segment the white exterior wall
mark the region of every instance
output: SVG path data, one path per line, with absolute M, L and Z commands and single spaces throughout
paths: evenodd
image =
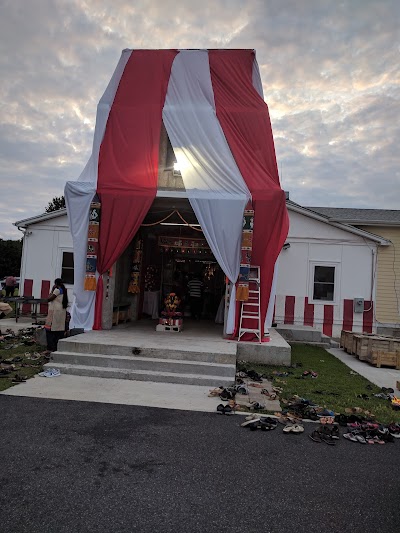
M 281 251 L 279 263 L 275 310 L 275 322 L 285 323 L 285 303 L 287 297 L 294 297 L 294 324 L 303 326 L 306 297 L 313 306 L 313 326 L 324 331 L 324 306 L 333 305 L 333 336 L 339 336 L 343 327 L 344 313 L 344 300 L 362 298 L 367 301 L 375 300 L 374 276 L 377 246 L 375 242 L 294 211 L 289 208 L 290 226 L 289 234 L 286 242 L 290 243 L 290 248 Z M 29 225 L 24 240 L 21 276 L 22 292 L 25 279 L 33 279 L 33 295 L 40 298 L 42 280 L 49 280 L 52 285 L 55 278 L 61 277 L 62 252 L 73 252 L 72 239 L 69 229 L 67 214 Z M 312 268 L 314 264 L 336 265 L 335 302 L 312 301 Z M 362 332 L 364 313 L 354 313 L 352 317 L 352 330 Z M 72 298 L 73 286 L 67 286 L 70 300 Z M 375 315 L 372 325 L 375 331 Z
M 33 287 L 32 292 L 34 297 L 40 298 L 42 281 L 49 280 L 52 288 L 55 279 L 61 277 L 62 257 L 63 252 L 73 252 L 72 237 L 69 230 L 67 214 L 59 217 L 29 225 L 24 237 L 21 270 L 21 275 L 20 294 L 23 294 L 24 283 L 26 279 L 33 279 Z M 73 285 L 66 285 L 68 291 L 69 299 L 72 299 Z
M 275 320 L 279 323 L 285 323 L 285 305 L 287 296 L 294 297 L 294 324 L 304 325 L 304 312 L 306 297 L 309 303 L 314 305 L 314 326 L 322 331 L 324 320 L 324 305 L 333 305 L 333 336 L 339 336 L 343 325 L 344 300 L 352 300 L 356 298 L 362 298 L 366 301 L 375 300 L 375 291 L 374 282 L 377 246 L 374 242 L 293 211 L 289 210 L 290 226 L 289 234 L 286 242 L 290 244 L 290 248 L 283 250 L 280 255 L 275 310 Z M 316 264 L 336 267 L 335 292 L 333 302 L 323 301 L 313 301 L 313 268 Z M 353 330 L 361 332 L 363 328 L 363 313 L 353 313 Z

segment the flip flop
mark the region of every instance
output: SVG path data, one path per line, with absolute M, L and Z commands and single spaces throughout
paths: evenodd
M 290 423 L 288 424 L 283 428 L 283 432 L 285 433 L 289 433 L 293 431 L 293 428 L 296 426 Z
M 241 424 L 241 427 L 249 427 L 253 425 L 258 426 L 260 422 L 260 419 L 258 418 L 254 418 L 256 419 L 247 420 Z
M 322 442 L 321 436 L 319 432 L 316 430 L 315 430 L 310 434 L 308 435 L 311 440 L 318 443 Z
M 43 372 L 40 372 L 38 375 L 42 377 L 56 377 L 61 375 L 61 374 L 60 370 L 56 369 L 52 368 L 54 369 L 49 369 Z
M 351 433 L 345 433 L 344 435 L 343 433 L 343 438 L 346 438 L 344 439 L 349 440 L 353 442 L 358 442 L 356 436 Z
M 254 413 L 253 414 L 246 416 L 245 419 L 247 421 L 256 419 L 260 419 L 262 415 Z

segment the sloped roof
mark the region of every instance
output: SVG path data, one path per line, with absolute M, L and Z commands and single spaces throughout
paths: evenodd
M 351 208 L 314 207 L 306 207 L 308 209 L 325 216 L 332 221 L 342 222 L 351 224 L 362 225 L 400 225 L 400 210 L 371 209 Z
M 369 239 L 382 245 L 389 245 L 391 242 L 384 238 L 361 229 L 357 228 L 343 220 L 342 221 L 334 220 L 325 214 L 317 212 L 317 208 L 304 207 L 296 203 L 291 200 L 287 199 L 286 204 L 288 209 L 297 212 L 314 219 L 331 225 L 343 230 Z M 187 216 L 190 223 L 196 222 L 192 218 L 193 215 L 186 209 L 187 199 L 186 191 L 175 192 L 177 191 L 158 191 L 154 206 L 155 207 L 161 208 L 160 199 L 164 200 L 168 197 L 173 208 L 177 208 Z M 19 221 L 14 223 L 15 226 L 24 227 L 60 216 L 67 215 L 67 210 L 64 208 L 57 211 L 47 213 Z M 161 216 L 159 211 L 155 213 L 150 213 L 145 222 L 151 222 Z

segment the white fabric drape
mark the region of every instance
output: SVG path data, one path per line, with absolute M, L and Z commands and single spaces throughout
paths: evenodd
M 87 330 L 92 329 L 94 316 L 95 292 L 91 291 L 85 291 L 83 287 L 84 283 L 87 245 L 88 217 L 90 205 L 97 188 L 98 162 L 100 146 L 103 139 L 108 118 L 123 72 L 132 52 L 131 50 L 124 50 L 111 79 L 97 107 L 96 123 L 93 142 L 92 153 L 84 169 L 76 182 L 67 182 L 64 190 L 70 230 L 72 235 L 74 250 L 74 299 L 71 309 L 71 328 L 83 328 Z
M 74 299 L 71 309 L 71 317 L 70 328 L 82 328 L 86 330 L 91 329 L 93 325 L 94 313 L 95 291 L 84 291 L 84 282 L 86 267 L 86 259 L 89 218 L 88 216 L 90 205 L 96 192 L 96 185 L 92 182 L 67 182 L 64 193 L 65 197 L 69 223 L 73 241 L 74 255 Z
M 251 196 L 232 155 L 216 115 L 207 51 L 181 51 L 174 60 L 163 112 L 163 120 L 177 159 L 189 200 L 215 258 L 229 279 L 233 282 L 237 280 L 239 269 L 243 213 L 246 203 Z
M 239 272 L 243 211 L 251 195 L 236 164 L 216 115 L 207 51 L 181 51 L 174 60 L 163 112 L 163 120 L 177 159 L 189 200 L 211 249 L 216 259 L 229 280 L 235 283 Z M 233 333 L 235 320 L 235 300 L 231 298 L 227 330 L 228 334 Z

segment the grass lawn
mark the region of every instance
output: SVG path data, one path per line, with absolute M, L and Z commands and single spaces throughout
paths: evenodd
M 374 394 L 381 392 L 380 388 L 358 374 L 354 375 L 346 365 L 322 348 L 305 345 L 292 345 L 292 364 L 301 363 L 301 367 L 291 368 L 280 366 L 269 366 L 250 363 L 240 363 L 239 367 L 250 369 L 272 377 L 273 384 L 282 388 L 283 392 L 280 396 L 282 409 L 286 408 L 284 402 L 295 395 L 311 400 L 321 406 L 339 413 L 345 413 L 345 409 L 358 407 L 365 411 L 373 412 L 377 421 L 386 424 L 393 421 L 400 422 L 400 411 L 393 410 L 388 400 L 374 398 Z M 318 378 L 301 377 L 305 370 L 312 370 L 318 374 Z M 273 371 L 282 372 L 292 372 L 289 376 L 281 377 L 272 375 Z M 369 399 L 358 398 L 362 394 L 367 395 Z
M 19 356 L 23 357 L 22 363 L 33 365 L 37 363 L 39 365 L 30 367 L 24 366 L 21 367 L 21 363 L 16 363 L 17 369 L 9 374 L 0 377 L 0 391 L 6 390 L 6 389 L 15 385 L 12 381 L 13 377 L 17 374 L 21 376 L 29 378 L 42 371 L 44 362 L 47 362 L 43 357 L 38 360 L 32 360 L 24 357 L 25 353 L 43 352 L 43 346 L 35 345 L 30 346 L 22 345 L 15 348 L 5 349 L 1 346 L 4 343 L 0 343 L 0 359 L 2 360 Z M 23 387 L 24 383 L 20 385 Z

